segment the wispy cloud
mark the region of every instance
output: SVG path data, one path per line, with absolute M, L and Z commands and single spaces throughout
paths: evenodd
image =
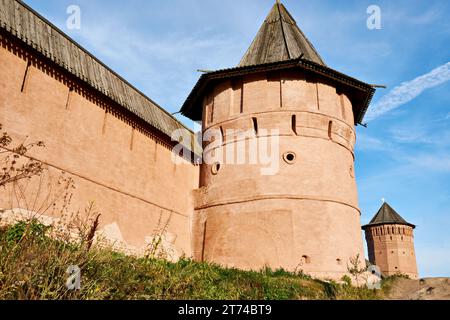
M 366 120 L 371 121 L 386 113 L 399 107 L 413 100 L 426 90 L 442 84 L 450 80 L 450 61 L 426 74 L 407 82 L 402 83 L 400 86 L 396 87 L 379 101 L 376 105 L 373 106 L 367 116 Z
M 388 152 L 392 150 L 390 143 L 381 141 L 380 139 L 366 134 L 360 133 L 358 136 L 358 141 L 356 146 L 359 151 L 383 151 Z
M 197 69 L 216 69 L 214 58 L 224 61 L 230 60 L 234 53 L 233 40 L 226 35 L 219 33 L 211 35 L 206 31 L 202 30 L 188 34 L 182 31 L 163 35 L 157 35 L 141 33 L 125 28 L 119 29 L 110 21 L 105 20 L 103 24 L 87 23 L 77 34 L 78 40 L 103 61 L 115 69 L 120 74 L 171 112 L 176 112 L 198 77 Z M 114 42 L 110 36 L 114 29 Z
M 394 129 L 390 131 L 395 142 L 406 144 L 412 144 L 419 145 L 423 147 L 434 147 L 443 149 L 447 149 L 450 145 L 450 130 L 440 130 L 436 132 L 430 131 L 424 131 L 419 127 L 416 132 L 412 130 L 396 130 Z

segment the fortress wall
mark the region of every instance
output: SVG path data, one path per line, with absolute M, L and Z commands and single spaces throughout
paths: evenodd
M 224 157 L 240 143 L 245 143 L 245 164 L 221 163 L 218 171 L 214 164 L 202 164 L 201 169 L 201 188 L 195 192 L 194 255 L 196 259 L 212 261 L 229 266 L 247 269 L 259 269 L 265 266 L 303 271 L 322 278 L 340 279 L 346 273 L 348 260 L 359 253 L 363 263 L 363 247 L 357 189 L 354 168 L 354 147 L 356 138 L 354 124 L 352 106 L 347 96 L 325 81 L 307 76 L 298 71 L 278 73 L 262 73 L 219 83 L 205 99 L 204 131 L 212 128 L 224 132 L 225 139 L 222 145 L 211 149 L 208 153 L 223 152 Z M 260 170 L 268 165 L 250 163 L 249 145 L 274 136 L 279 135 L 279 149 L 274 157 L 279 163 L 279 170 L 273 175 L 262 175 Z M 246 138 L 227 135 L 227 129 L 236 129 L 250 132 Z M 285 161 L 288 153 L 295 155 L 294 161 Z M 262 129 L 278 129 L 277 134 Z M 236 101 L 240 101 L 240 106 L 236 108 Z
M 198 168 L 185 160 L 180 164 L 174 164 L 171 160 L 171 138 L 162 135 L 145 125 L 131 115 L 122 112 L 118 106 L 54 66 L 34 55 L 29 66 L 24 54 L 31 54 L 22 48 L 14 49 L 3 43 L 0 49 L 0 122 L 15 142 L 43 140 L 47 148 L 31 150 L 31 156 L 48 164 L 54 177 L 61 169 L 74 179 L 77 187 L 70 210 L 84 209 L 90 201 L 95 201 L 97 209 L 102 213 L 102 226 L 117 225 L 124 241 L 130 245 L 139 248 L 151 237 L 161 217 L 163 223 L 171 215 L 168 231 L 170 240 L 178 253 L 191 254 L 189 232 L 192 209 L 191 191 L 198 186 Z M 0 208 L 8 209 L 8 195 L 1 191 Z

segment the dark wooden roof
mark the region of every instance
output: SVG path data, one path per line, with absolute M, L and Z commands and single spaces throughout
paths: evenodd
M 409 223 L 396 212 L 389 204 L 385 203 L 383 205 L 375 216 L 368 225 L 363 226 L 363 229 L 366 229 L 370 227 L 382 225 L 390 225 L 394 224 L 401 225 L 406 225 L 415 228 L 415 225 Z
M 355 119 L 355 124 L 361 124 L 365 114 L 376 90 L 370 85 L 348 76 L 325 66 L 300 58 L 290 60 L 264 64 L 240 67 L 216 71 L 203 74 L 191 92 L 181 109 L 181 113 L 185 116 L 195 121 L 201 121 L 202 117 L 203 98 L 214 85 L 217 81 L 239 77 L 250 74 L 291 69 L 297 69 L 326 79 L 335 83 L 335 85 L 348 94 L 353 106 Z
M 322 59 L 311 43 L 297 25 L 295 20 L 286 9 L 285 6 L 277 1 L 268 15 L 248 50 L 240 62 L 239 66 L 245 66 L 262 64 L 287 60 L 298 58 L 301 56 L 305 59 L 321 65 L 325 65 Z
M 143 120 L 149 125 L 170 137 L 175 129 L 188 129 L 171 115 L 113 71 L 47 20 L 21 1 L 15 0 L 0 0 L 0 27 L 58 65 L 117 103 Z
M 363 124 L 363 120 L 375 92 L 374 88 L 370 85 L 353 78 L 327 67 L 311 43 L 297 26 L 295 21 L 283 5 L 277 1 L 247 52 L 242 59 L 238 67 L 206 73 L 202 75 L 180 110 L 183 115 L 198 122 L 202 119 L 202 99 L 207 92 L 217 81 L 259 72 L 285 70 L 283 69 L 295 68 L 332 81 L 340 89 L 347 94 L 352 102 L 355 120 L 355 124 Z

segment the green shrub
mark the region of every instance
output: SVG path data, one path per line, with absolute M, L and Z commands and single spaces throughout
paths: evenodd
M 25 237 L 33 236 L 31 237 L 36 240 L 42 241 L 46 240 L 46 234 L 49 228 L 45 226 L 35 219 L 30 222 L 25 221 L 19 222 L 11 227 L 6 229 L 5 234 L 6 241 L 9 243 L 17 243 Z

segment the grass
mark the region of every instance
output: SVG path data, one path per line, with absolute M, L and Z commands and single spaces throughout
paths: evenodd
M 197 263 L 188 259 L 183 259 L 176 264 L 157 259 L 128 257 L 111 250 L 88 245 L 82 241 L 74 244 L 53 240 L 47 237 L 48 229 L 35 222 L 22 223 L 0 230 L 0 299 L 14 300 L 18 299 L 33 300 L 47 299 L 52 300 L 70 299 L 85 300 L 140 300 L 144 299 L 161 300 L 195 300 L 199 299 L 254 300 L 346 299 L 359 300 L 382 299 L 382 291 L 375 291 L 364 288 L 355 288 L 348 284 L 340 284 L 313 279 L 301 273 L 295 274 L 280 270 L 273 271 L 268 269 L 258 272 L 250 272 L 222 268 L 216 265 L 207 263 Z M 66 288 L 67 268 L 72 265 L 81 267 L 81 290 L 71 291 Z

